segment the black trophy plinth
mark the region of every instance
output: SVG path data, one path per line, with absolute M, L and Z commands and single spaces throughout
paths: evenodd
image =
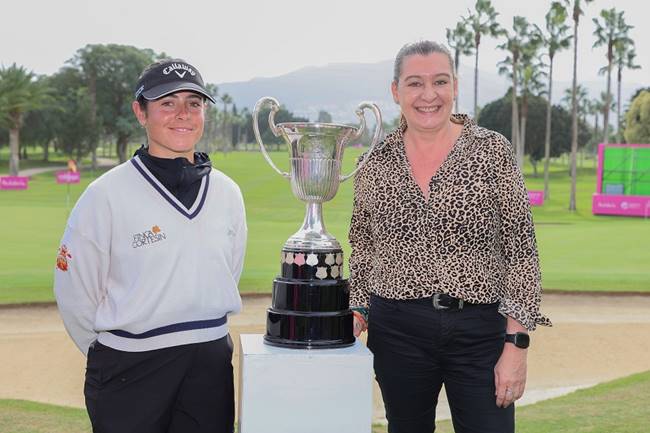
M 275 279 L 273 284 L 272 305 L 267 311 L 267 332 L 264 338 L 267 344 L 281 347 L 307 349 L 343 347 L 353 345 L 355 341 L 353 333 L 353 315 L 349 307 L 349 286 L 347 280 L 342 279 L 343 265 L 343 250 L 315 251 L 303 251 L 283 249 L 281 260 L 281 276 Z

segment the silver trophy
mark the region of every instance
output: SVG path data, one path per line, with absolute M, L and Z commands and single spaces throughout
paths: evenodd
M 281 255 L 282 273 L 274 282 L 272 307 L 268 310 L 266 342 L 275 346 L 302 348 L 325 348 L 346 346 L 355 343 L 352 331 L 352 314 L 349 308 L 349 289 L 347 280 L 342 279 L 343 269 L 343 254 L 340 243 L 326 230 L 323 220 L 322 203 L 330 200 L 335 196 L 340 183 L 352 177 L 366 162 L 378 145 L 382 132 L 382 118 L 378 105 L 368 102 L 361 103 L 356 111 L 361 124 L 357 127 L 332 123 L 308 122 L 291 122 L 275 124 L 274 117 L 279 109 L 279 102 L 273 97 L 263 97 L 256 103 L 253 113 L 253 126 L 255 135 L 263 155 L 274 170 L 290 181 L 294 195 L 306 203 L 306 213 L 302 227 L 285 242 Z M 341 163 L 346 144 L 362 136 L 366 127 L 364 109 L 371 109 L 376 119 L 376 127 L 369 151 L 350 174 L 341 175 Z M 259 112 L 266 107 L 270 108 L 268 121 L 271 132 L 277 137 L 283 137 L 289 148 L 291 173 L 280 171 L 271 159 L 262 140 L 258 123 Z

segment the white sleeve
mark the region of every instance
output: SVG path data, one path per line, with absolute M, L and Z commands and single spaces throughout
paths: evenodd
M 109 257 L 108 248 L 101 245 L 107 239 L 103 236 L 94 239 L 94 234 L 101 232 L 102 214 L 107 204 L 96 206 L 94 197 L 87 197 L 85 192 L 70 216 L 57 256 L 54 280 L 54 291 L 60 313 L 67 331 L 82 353 L 87 354 L 90 344 L 96 340 L 95 321 L 96 311 L 104 296 L 109 266 Z M 104 226 L 103 230 L 110 231 L 109 227 Z
M 233 278 L 238 284 L 242 273 L 245 255 L 247 239 L 247 231 L 246 216 L 243 198 L 240 192 L 238 199 L 237 206 L 236 206 L 238 218 L 235 235 L 233 253 Z

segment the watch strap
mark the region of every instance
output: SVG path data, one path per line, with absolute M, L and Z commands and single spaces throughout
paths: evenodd
M 514 344 L 516 347 L 524 349 L 529 347 L 530 342 L 530 338 L 528 334 L 522 332 L 518 332 L 513 334 L 505 334 L 505 341 Z

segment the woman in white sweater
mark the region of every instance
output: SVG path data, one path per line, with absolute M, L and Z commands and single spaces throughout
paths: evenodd
M 234 420 L 232 345 L 228 332 L 227 316 L 241 310 L 238 282 L 242 270 L 246 239 L 245 211 L 241 192 L 233 181 L 212 167 L 207 154 L 195 152 L 195 146 L 202 136 L 207 100 L 214 102 L 196 68 L 179 59 L 158 61 L 144 70 L 137 82 L 133 112 L 147 133 L 147 146 L 139 149 L 131 160 L 111 170 L 92 183 L 82 195 L 70 216 L 58 254 L 54 288 L 60 312 L 69 334 L 87 359 L 85 389 L 86 405 L 95 432 L 119 433 L 166 432 L 232 433 Z

